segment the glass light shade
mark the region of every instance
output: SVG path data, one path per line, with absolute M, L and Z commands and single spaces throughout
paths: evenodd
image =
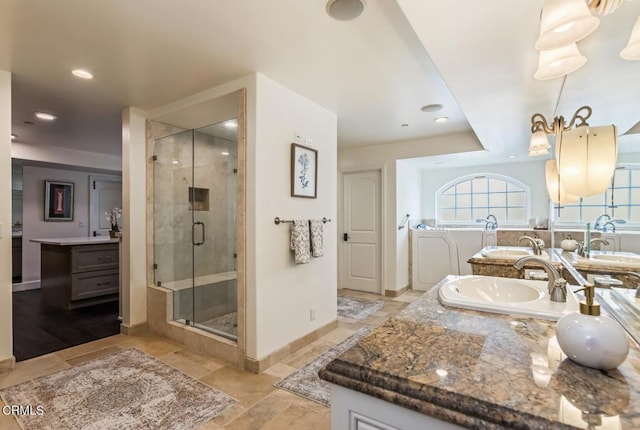
M 613 125 L 596 127 L 582 126 L 572 130 L 562 132 L 558 137 L 558 142 L 556 146 L 556 160 L 562 186 L 567 193 L 583 198 L 593 195 L 604 193 L 610 184 L 614 173 L 617 159 L 617 140 L 616 127 Z
M 568 45 L 557 49 L 546 51 L 540 51 L 539 58 L 538 68 L 534 75 L 535 79 L 542 80 L 554 79 L 570 73 L 582 67 L 588 59 L 580 53 L 576 44 L 572 43 Z
M 537 130 L 532 134 L 529 148 L 529 152 L 540 150 L 545 150 L 551 147 L 550 146 L 546 133 L 542 130 Z
M 567 204 L 577 202 L 580 198 L 577 196 L 571 195 L 566 192 L 560 182 L 556 162 L 553 158 L 552 160 L 547 160 L 545 164 L 545 175 L 547 190 L 551 201 L 556 204 Z
M 545 155 L 549 154 L 549 153 L 548 149 L 536 149 L 534 150 L 529 150 L 528 155 L 528 156 L 533 157 Z
M 620 53 L 620 57 L 626 60 L 640 60 L 640 16 L 638 16 L 634 26 L 628 43 L 624 49 Z
M 578 41 L 587 36 L 597 28 L 599 24 L 599 19 L 591 15 L 586 2 L 583 0 L 545 0 L 542 12 L 540 36 L 535 45 L 536 49 L 541 50 L 551 50 L 559 48 Z

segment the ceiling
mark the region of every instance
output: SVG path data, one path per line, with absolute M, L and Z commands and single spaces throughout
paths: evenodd
M 238 0 L 230 1 L 120 0 L 98 1 L 74 0 L 0 0 L 0 69 L 12 71 L 12 124 L 19 143 L 60 146 L 109 154 L 121 154 L 121 110 L 128 106 L 150 109 L 257 71 L 338 114 L 338 145 L 342 148 L 410 140 L 415 141 L 446 134 L 475 133 L 486 151 L 447 156 L 447 165 L 507 161 L 507 155 L 518 155 L 516 161 L 526 159 L 531 113 L 540 112 L 552 118 L 563 80 L 537 81 L 532 78 L 538 60 L 534 47 L 542 1 L 493 0 L 482 2 L 463 0 L 368 0 L 364 13 L 354 21 L 344 22 L 331 19 L 325 12 L 326 0 Z M 567 77 L 557 112 L 569 118 L 578 107 L 589 103 L 593 108 L 592 125 L 615 123 L 622 132 L 639 120 L 640 62 L 627 62 L 617 57 L 629 36 L 634 19 L 640 12 L 640 2 L 625 2 L 616 14 L 603 18 L 597 31 L 578 45 L 589 60 L 586 66 Z M 51 111 L 59 116 L 55 123 L 43 123 L 32 118 L 35 110 Z M 86 68 L 96 76 L 89 82 L 71 76 L 72 68 Z M 436 113 L 421 112 L 420 106 L 439 102 L 445 109 Z M 449 116 L 448 123 L 435 124 L 434 117 Z M 428 159 L 425 165 L 433 165 L 441 156 Z

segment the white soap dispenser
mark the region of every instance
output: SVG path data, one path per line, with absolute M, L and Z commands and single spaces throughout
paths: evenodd
M 588 283 L 579 291 L 584 290 L 586 300 L 580 303 L 580 311 L 563 316 L 557 323 L 556 332 L 558 343 L 563 352 L 573 361 L 585 366 L 605 370 L 613 369 L 619 366 L 625 359 L 629 350 L 628 340 L 625 330 L 615 321 L 605 316 L 600 316 L 600 305 L 594 301 L 595 289 L 594 284 Z

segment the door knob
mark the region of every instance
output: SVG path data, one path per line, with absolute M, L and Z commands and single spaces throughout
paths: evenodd
M 349 240 L 349 236 L 348 233 L 344 233 L 343 236 L 343 241 L 347 242 Z

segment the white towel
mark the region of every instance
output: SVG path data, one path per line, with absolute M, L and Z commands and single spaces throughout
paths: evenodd
M 313 257 L 319 257 L 323 256 L 323 222 L 320 220 L 310 220 L 309 223 L 310 227 L 310 231 L 311 251 Z
M 301 264 L 308 263 L 310 260 L 310 247 L 309 224 L 309 220 L 294 220 L 291 226 L 291 230 L 290 247 L 294 252 L 295 264 Z

